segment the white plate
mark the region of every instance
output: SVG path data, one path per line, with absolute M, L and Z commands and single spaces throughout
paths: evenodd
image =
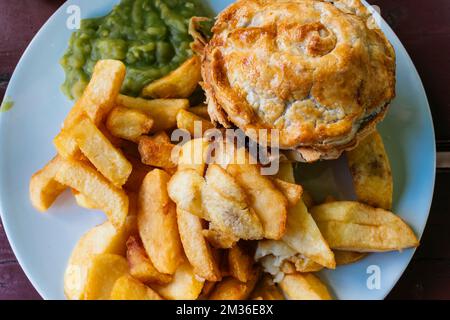
M 108 13 L 116 0 L 80 0 L 66 2 L 45 24 L 26 50 L 15 71 L 5 96 L 15 101 L 12 110 L 0 114 L 0 209 L 5 229 L 13 249 L 23 269 L 39 293 L 46 299 L 64 299 L 63 288 L 63 273 L 72 248 L 83 233 L 104 220 L 103 213 L 84 210 L 76 206 L 69 192 L 62 195 L 48 213 L 42 214 L 33 209 L 28 198 L 28 185 L 31 174 L 40 168 L 56 153 L 51 140 L 58 132 L 61 124 L 72 103 L 65 98 L 59 89 L 64 79 L 64 73 L 58 62 L 66 48 L 71 31 L 66 28 L 67 7 L 72 4 L 80 5 L 82 18 L 99 16 Z M 393 103 L 386 119 L 379 127 L 384 139 L 391 162 L 394 178 L 394 211 L 407 221 L 420 237 L 425 227 L 433 193 L 435 170 L 435 144 L 433 126 L 427 99 L 420 79 L 415 68 L 403 46 L 390 28 L 384 22 L 381 26 L 397 52 L 397 97 Z M 373 254 L 358 263 L 322 273 L 323 277 L 337 299 L 383 299 L 398 280 L 413 255 L 413 249 L 400 253 Z M 377 266 L 381 272 L 380 288 L 369 289 L 366 284 L 369 276 L 367 272 L 369 266 Z M 328 185 L 341 185 L 341 195 L 350 194 L 349 188 L 343 188 L 342 180 L 349 179 L 339 170 L 334 170 L 334 174 L 326 173 L 332 181 Z M 221 10 L 232 1 L 211 1 L 215 10 Z

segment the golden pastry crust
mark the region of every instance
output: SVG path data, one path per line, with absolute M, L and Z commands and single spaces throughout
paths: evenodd
M 279 129 L 280 137 L 280 148 L 304 150 L 311 158 L 334 158 L 339 156 L 343 150 L 354 147 L 359 139 L 372 131 L 376 123 L 382 119 L 389 103 L 395 97 L 395 54 L 393 48 L 374 22 L 370 14 L 359 0 L 340 0 L 332 1 L 310 0 L 247 0 L 236 2 L 219 14 L 213 29 L 213 38 L 204 48 L 202 62 L 203 85 L 208 98 L 208 109 L 213 120 L 226 127 L 236 126 L 242 129 L 252 138 L 258 133 L 251 129 Z

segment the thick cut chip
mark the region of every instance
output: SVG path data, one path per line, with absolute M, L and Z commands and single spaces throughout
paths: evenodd
M 173 300 L 193 300 L 197 299 L 202 291 L 203 286 L 205 282 L 198 277 L 195 273 L 191 265 L 186 261 L 181 264 L 177 269 L 174 275 L 172 282 L 166 285 L 161 286 L 159 285 L 155 285 L 154 288 L 160 295 L 166 299 Z
M 107 214 L 108 218 L 116 228 L 120 229 L 125 221 L 128 214 L 129 199 L 125 192 L 113 185 L 108 181 L 94 168 L 90 165 L 81 161 L 71 160 L 62 160 L 61 167 L 55 178 L 60 183 L 66 185 L 89 197 L 94 203 L 98 204 L 99 208 Z
M 229 271 L 231 276 L 242 282 L 247 282 L 252 278 L 253 266 L 253 256 L 250 248 L 245 246 L 241 243 L 238 243 L 228 250 L 228 265 Z
M 116 280 L 125 275 L 128 274 L 128 263 L 124 257 L 114 254 L 98 254 L 92 260 L 91 265 L 88 271 L 84 300 L 108 300 Z
M 188 98 L 194 91 L 197 87 L 201 79 L 201 62 L 199 56 L 194 55 L 194 56 L 187 60 L 179 67 L 164 77 L 153 82 L 143 88 L 142 95 L 146 97 L 157 98 Z
M 369 136 L 359 143 L 358 147 L 351 151 L 347 152 L 347 157 L 349 166 L 352 176 L 356 194 L 359 201 L 374 207 L 382 208 L 386 210 L 390 210 L 392 206 L 393 187 L 393 183 L 390 165 L 388 157 L 386 153 L 382 139 L 378 132 L 374 132 Z
M 187 169 L 192 169 L 196 170 L 199 174 L 203 176 L 208 158 L 209 150 L 209 143 L 206 139 L 202 138 L 190 140 L 183 145 L 180 150 L 178 162 L 178 170 Z
M 272 239 L 280 239 L 285 234 L 287 214 L 287 200 L 283 195 L 273 184 L 269 178 L 261 175 L 258 166 L 249 164 L 229 164 L 226 169 L 236 180 L 248 196 L 248 201 L 250 208 L 254 209 L 263 226 L 265 238 Z
M 146 113 L 154 120 L 154 124 L 150 132 L 156 132 L 171 129 L 176 127 L 177 122 L 176 118 L 179 111 L 180 110 L 189 108 L 189 100 L 185 99 L 159 99 L 149 100 L 140 98 L 136 98 L 123 95 L 119 95 L 117 99 L 117 104 L 124 107 L 140 110 Z
M 172 279 L 173 276 L 161 273 L 156 269 L 145 251 L 145 250 L 140 242 L 136 237 L 132 236 L 126 241 L 127 250 L 126 255 L 129 265 L 130 269 L 130 273 L 133 277 L 146 284 L 150 284 L 154 283 L 159 284 L 164 284 L 169 283 Z
M 319 278 L 310 273 L 302 274 L 298 273 L 294 274 L 286 275 L 280 283 L 280 286 L 286 297 L 290 300 L 332 300 L 331 296 L 326 286 L 321 282 Z
M 229 175 L 220 167 L 216 165 L 209 166 L 205 177 L 207 183 L 202 186 L 202 199 L 203 207 L 207 213 L 207 216 L 215 228 L 225 233 L 230 233 L 240 239 L 251 240 L 261 239 L 264 235 L 264 231 L 260 220 L 253 210 L 248 207 L 242 188 L 234 181 L 233 177 Z M 220 189 L 223 185 L 227 189 Z
M 199 217 L 204 218 L 204 211 L 202 206 L 201 191 L 205 181 L 203 177 L 198 172 L 193 169 L 183 169 L 177 171 L 170 180 L 168 186 L 168 193 L 170 197 L 176 204 L 178 209 L 187 211 Z
M 200 104 L 200 105 L 189 108 L 188 111 L 204 119 L 209 120 L 211 119 L 207 110 L 207 106 L 203 104 Z
M 81 152 L 75 139 L 69 129 L 63 128 L 53 140 L 53 143 L 57 151 L 60 156 L 66 159 L 71 158 L 76 158 L 80 156 Z
M 274 179 L 273 181 L 275 185 L 282 193 L 286 198 L 288 202 L 289 207 L 292 207 L 296 205 L 301 198 L 302 196 L 303 190 L 301 186 L 297 184 L 287 182 L 280 179 Z
M 88 117 L 81 117 L 79 122 L 71 129 L 71 132 L 82 152 L 97 169 L 99 171 L 109 180 L 114 184 L 121 187 L 127 180 L 132 170 L 132 165 L 125 157 L 121 151 L 112 145 L 112 144 L 94 124 Z
M 162 273 L 171 274 L 175 273 L 178 266 L 182 261 L 183 255 L 183 250 L 179 234 L 177 223 L 176 206 L 170 199 L 167 192 L 167 186 L 170 176 L 165 172 L 158 169 L 153 169 L 145 178 L 140 189 L 138 201 L 138 223 L 139 233 L 146 251 L 157 270 Z
M 253 299 L 272 300 L 285 300 L 285 299 L 281 291 L 269 275 L 265 274 L 258 282 L 256 286 L 251 295 L 252 300 Z
M 209 281 L 217 281 L 221 280 L 219 264 L 203 234 L 202 222 L 200 218 L 187 211 L 177 208 L 177 218 L 179 231 L 185 254 L 189 262 L 193 267 L 195 274 Z
M 187 131 L 194 137 L 199 137 L 207 130 L 214 128 L 214 125 L 209 121 L 186 110 L 180 110 L 177 115 L 177 126 L 179 129 L 183 129 Z
M 211 300 L 246 300 L 255 287 L 260 275 L 259 269 L 253 270 L 251 278 L 245 283 L 240 281 L 233 277 L 228 277 L 217 283 L 213 291 L 208 298 Z
M 221 249 L 228 249 L 232 247 L 239 239 L 239 238 L 234 235 L 229 233 L 225 233 L 214 228 L 214 226 L 210 223 L 209 229 L 203 230 L 203 234 L 208 241 L 213 247 Z
M 55 178 L 57 173 L 60 169 L 61 159 L 57 155 L 42 169 L 35 173 L 31 178 L 29 188 L 29 192 L 32 205 L 38 210 L 42 212 L 46 211 L 53 203 L 56 199 L 66 188 L 66 186 L 56 181 Z
M 99 206 L 95 203 L 90 198 L 85 195 L 74 189 L 72 189 L 72 193 L 78 206 L 82 207 L 86 209 L 99 209 Z
M 163 300 L 154 290 L 130 276 L 131 275 L 125 275 L 117 279 L 112 289 L 110 299 L 113 300 Z
M 141 161 L 145 164 L 156 167 L 163 168 L 172 168 L 176 167 L 176 162 L 172 158 L 172 154 L 175 146 L 173 144 L 169 143 L 155 141 L 153 137 L 146 136 L 142 136 L 139 140 L 139 152 L 141 156 Z
M 133 109 L 121 107 L 115 107 L 109 114 L 107 118 L 106 125 L 107 128 L 112 135 L 121 138 L 132 141 L 137 142 L 140 136 L 148 133 L 152 127 L 154 122 L 152 118 L 148 115 L 145 112 Z
M 328 268 L 335 269 L 335 262 L 333 253 L 321 233 L 312 216 L 308 212 L 306 207 L 303 201 L 299 201 L 296 205 L 288 210 L 288 217 L 287 221 L 286 232 L 282 239 L 285 242 L 299 253 Z
M 350 264 L 358 261 L 365 257 L 368 253 L 356 252 L 348 251 L 334 250 L 334 254 L 337 266 L 342 265 Z
M 405 249 L 418 246 L 419 242 L 410 227 L 400 218 L 394 214 L 388 211 L 371 207 L 362 203 L 347 201 L 339 201 L 320 205 L 312 208 L 311 212 L 321 231 L 331 248 L 340 250 L 364 252 L 380 252 Z
M 91 229 L 80 238 L 73 250 L 64 274 L 64 291 L 67 298 L 71 300 L 79 300 L 84 298 L 87 276 L 92 260 L 97 255 L 107 253 L 123 255 L 126 251 L 125 244 L 126 240 L 129 236 L 137 231 L 136 221 L 135 217 L 128 217 L 124 227 L 118 230 L 108 221 Z

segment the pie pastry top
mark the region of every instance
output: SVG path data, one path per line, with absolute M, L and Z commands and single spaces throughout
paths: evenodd
M 389 102 L 395 97 L 395 55 L 394 50 L 369 13 L 359 0 L 338 0 L 332 1 L 310 0 L 240 0 L 220 13 L 212 30 L 213 36 L 203 51 L 202 67 L 203 85 L 207 95 L 210 114 L 213 120 L 226 127 L 236 126 L 242 129 L 251 137 L 257 138 L 257 129 L 279 129 L 279 144 L 282 149 L 297 149 L 318 158 L 335 158 L 344 150 L 355 146 L 362 135 L 368 134 L 383 117 Z

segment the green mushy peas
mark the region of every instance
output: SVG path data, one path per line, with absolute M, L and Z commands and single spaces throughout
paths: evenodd
M 61 60 L 61 64 L 65 71 L 66 78 L 61 90 L 71 99 L 76 99 L 81 95 L 91 76 L 96 62 L 102 59 L 115 59 L 123 61 L 128 69 L 122 89 L 122 93 L 135 96 L 139 94 L 142 88 L 147 84 L 165 75 L 177 67 L 192 55 L 190 44 L 192 39 L 188 32 L 189 19 L 193 16 L 210 16 L 210 10 L 198 0 L 122 0 L 109 14 L 103 17 L 82 20 L 80 29 L 73 33 L 69 42 L 69 48 Z

